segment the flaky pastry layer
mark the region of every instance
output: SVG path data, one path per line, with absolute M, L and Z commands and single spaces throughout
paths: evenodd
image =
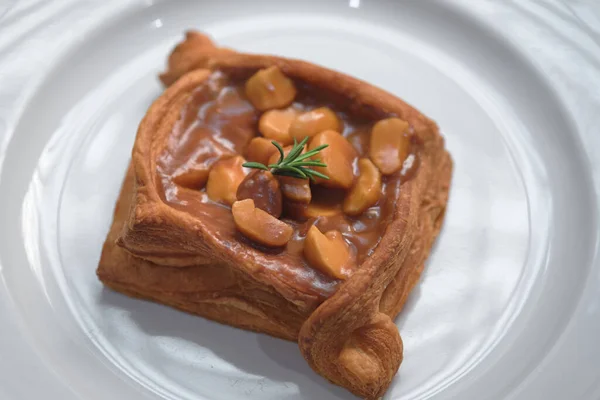
M 191 31 L 170 55 L 167 72 L 160 76 L 168 88 L 151 106 L 139 127 L 129 168 L 115 209 L 113 223 L 104 245 L 97 273 L 106 285 L 125 294 L 155 301 L 226 324 L 298 342 L 302 354 L 313 369 L 325 378 L 363 398 L 374 399 L 384 395 L 402 360 L 403 344 L 393 319 L 399 313 L 419 278 L 432 245 L 441 228 L 448 196 L 452 163 L 436 124 L 402 100 L 372 85 L 340 73 L 306 62 L 271 56 L 242 54 L 216 47 L 206 36 Z M 239 256 L 233 249 L 221 248 L 206 232 L 201 221 L 186 213 L 172 208 L 161 200 L 156 179 L 156 159 L 191 92 L 216 70 L 232 73 L 255 70 L 276 64 L 287 76 L 337 94 L 345 110 L 377 118 L 393 115 L 408 121 L 422 144 L 419 169 L 414 177 L 402 185 L 394 217 L 373 254 L 327 299 L 321 299 Z

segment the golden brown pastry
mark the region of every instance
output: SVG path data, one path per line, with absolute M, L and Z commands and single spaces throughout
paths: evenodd
M 123 184 L 97 273 L 104 284 L 123 293 L 166 304 L 219 322 L 298 342 L 302 354 L 316 373 L 364 398 L 375 399 L 385 393 L 402 360 L 403 344 L 394 321 L 419 277 L 433 242 L 439 232 L 447 202 L 452 163 L 435 123 L 395 96 L 359 80 L 310 63 L 271 56 L 242 54 L 218 48 L 205 36 L 191 31 L 170 56 L 167 71 L 160 77 L 168 88 L 152 105 L 140 125 L 132 153 L 132 161 Z M 315 148 L 319 152 L 304 161 L 327 162 L 327 167 L 313 167 L 327 176 L 310 181 L 294 176 L 285 176 L 285 168 L 268 167 L 269 172 L 255 173 L 245 157 L 266 160 L 271 157 L 265 144 L 251 141 L 260 136 L 278 140 L 286 156 L 294 156 L 292 140 L 305 140 L 306 148 L 297 151 L 296 158 Z M 318 150 L 323 143 L 331 147 Z

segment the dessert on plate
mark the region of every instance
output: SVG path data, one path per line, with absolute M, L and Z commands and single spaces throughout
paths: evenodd
M 304 358 L 318 374 L 368 400 L 384 395 L 402 360 L 403 345 L 394 320 L 417 282 L 442 223 L 448 195 L 452 163 L 436 124 L 400 99 L 365 82 L 307 62 L 273 56 L 244 54 L 215 46 L 207 36 L 190 31 L 169 57 L 167 71 L 159 77 L 167 88 L 150 107 L 138 129 L 131 160 L 115 209 L 113 222 L 103 248 L 97 274 L 104 284 L 122 293 L 162 303 L 219 322 L 297 342 Z

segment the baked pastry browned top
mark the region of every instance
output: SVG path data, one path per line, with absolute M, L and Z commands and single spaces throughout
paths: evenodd
M 113 226 L 104 247 L 97 275 L 109 286 L 128 294 L 155 300 L 225 323 L 298 341 L 303 355 L 318 373 L 361 396 L 371 398 L 383 394 L 402 360 L 402 342 L 391 319 L 398 313 L 419 276 L 443 218 L 450 178 L 451 162 L 435 123 L 396 97 L 354 78 L 305 62 L 269 56 L 241 54 L 215 47 L 207 37 L 191 32 L 170 56 L 168 71 L 160 77 L 170 87 L 153 103 L 139 128 L 133 151 L 132 164 L 118 203 Z
M 406 123 L 397 122 L 401 129 L 405 128 L 403 148 L 398 149 L 387 143 L 382 155 L 398 162 L 398 169 L 391 174 L 382 175 L 370 159 L 368 149 L 375 118 L 347 113 L 337 105 L 334 96 L 309 84 L 294 81 L 297 93 L 285 108 L 259 111 L 246 96 L 245 87 L 253 71 L 217 71 L 209 74 L 192 92 L 158 157 L 156 174 L 159 185 L 158 192 L 165 203 L 194 217 L 221 248 L 242 264 L 253 263 L 303 293 L 324 299 L 368 257 L 372 254 L 393 217 L 402 182 L 410 178 L 417 169 L 419 144 Z M 313 134 L 306 148 L 315 147 L 322 142 L 330 145 L 317 156 L 329 166 L 319 168 L 323 173 L 335 169 L 328 180 L 321 179 L 309 184 L 308 180 L 247 169 L 242 166 L 245 161 L 261 162 L 267 165 L 281 157 L 270 141 L 277 139 L 287 151 L 292 147 L 294 138 L 290 130 L 302 141 L 306 132 Z M 287 224 L 293 232 L 288 242 L 277 247 L 264 244 L 268 232 L 263 231 L 256 241 L 236 229 L 231 206 L 243 197 L 251 197 L 257 205 Z M 319 257 L 316 250 L 306 249 L 305 238 L 313 225 L 321 232 L 337 232 L 346 244 L 338 252 L 348 251 L 350 257 L 341 265 L 331 265 L 332 271 L 317 261 L 310 263 L 309 258 Z M 247 187 L 250 181 L 249 194 L 240 193 L 239 186 Z M 393 130 L 395 120 L 387 121 Z M 352 185 L 358 186 L 353 192 Z M 267 182 L 254 182 L 261 179 Z

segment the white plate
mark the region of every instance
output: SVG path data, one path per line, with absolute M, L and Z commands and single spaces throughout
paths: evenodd
M 439 122 L 456 165 L 446 223 L 421 282 L 397 322 L 405 343 L 405 359 L 386 399 L 600 399 L 600 283 L 598 201 L 600 190 L 600 54 L 598 40 L 600 7 L 582 2 L 418 1 L 352 0 L 254 1 L 19 1 L 0 23 L 0 399 L 351 399 L 349 393 L 325 382 L 306 365 L 295 344 L 223 326 L 155 304 L 132 299 L 102 288 L 94 273 L 137 126 L 148 105 L 162 90 L 156 78 L 169 51 L 189 27 L 207 31 L 221 44 L 252 52 L 266 52 L 306 59 L 352 74 L 400 95 Z

